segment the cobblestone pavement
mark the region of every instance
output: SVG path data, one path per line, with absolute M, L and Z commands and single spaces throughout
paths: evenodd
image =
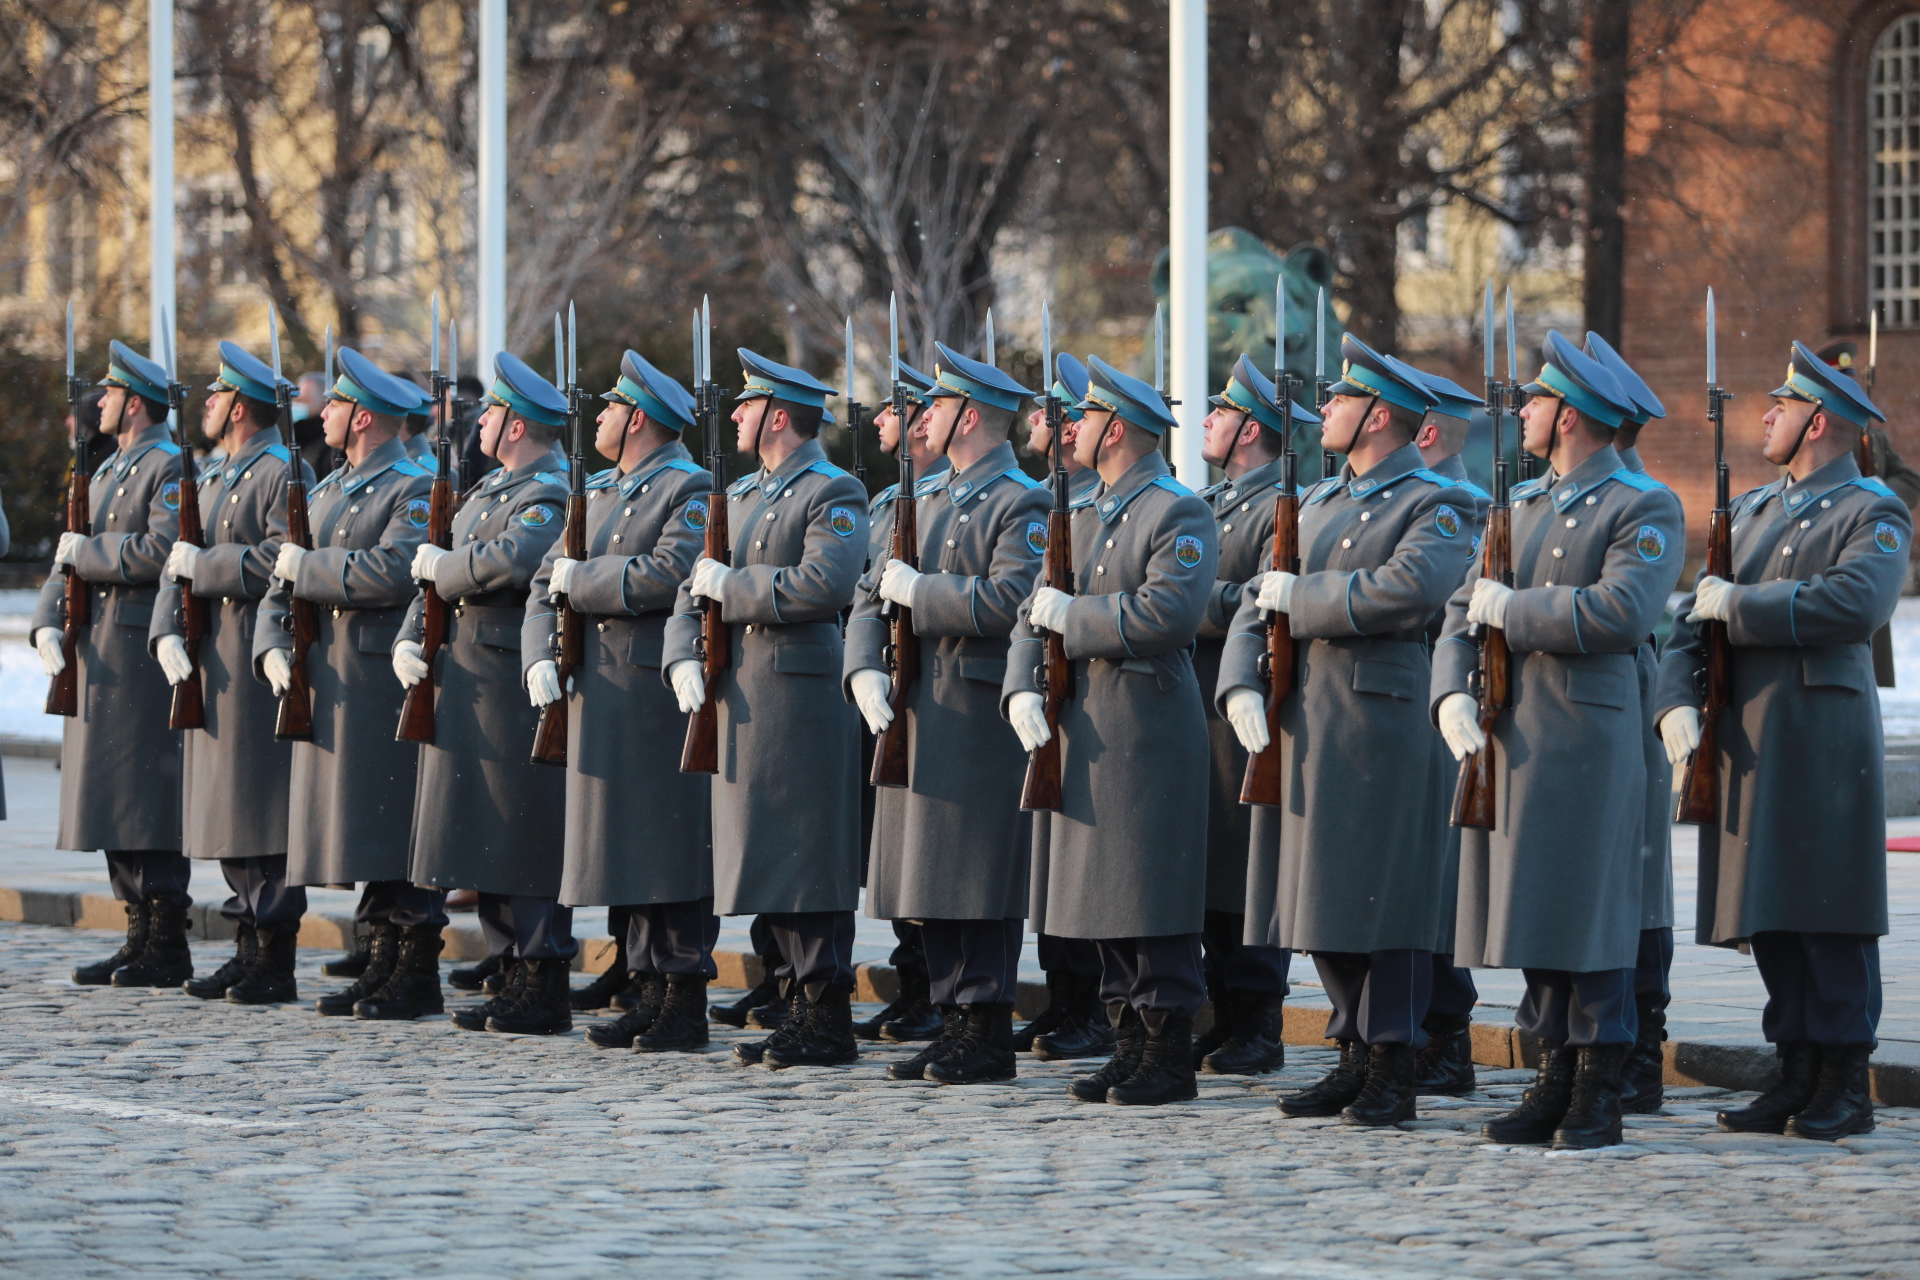
M 21 1276 L 480 1277 L 979 1275 L 1072 1272 L 1103 1276 L 1289 1275 L 1307 1280 L 1477 1275 L 1920 1276 L 1920 1111 L 1883 1110 L 1877 1133 L 1834 1146 L 1716 1132 L 1717 1091 L 1688 1090 L 1659 1117 L 1630 1119 L 1630 1144 L 1611 1153 L 1560 1156 L 1483 1146 L 1475 1127 L 1518 1093 L 1523 1073 L 1483 1071 L 1477 1097 L 1423 1100 L 1422 1120 L 1399 1130 L 1360 1131 L 1327 1121 L 1282 1121 L 1271 1100 L 1324 1070 L 1325 1050 L 1291 1051 L 1287 1072 L 1255 1083 L 1204 1077 L 1198 1103 L 1141 1110 L 1072 1103 L 1062 1088 L 1073 1071 L 1024 1059 L 1016 1085 L 964 1088 L 886 1081 L 881 1067 L 906 1049 L 876 1049 L 852 1069 L 765 1070 L 734 1065 L 722 1035 L 707 1056 L 647 1057 L 591 1050 L 580 1040 L 464 1034 L 447 1023 L 375 1024 L 317 1018 L 308 1007 L 239 1008 L 168 993 L 76 988 L 65 974 L 113 943 L 99 932 L 0 923 L 0 1274 Z M 309 997 L 332 988 L 305 952 L 299 982 Z

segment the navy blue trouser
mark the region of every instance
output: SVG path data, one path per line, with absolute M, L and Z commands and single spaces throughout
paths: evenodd
M 579 944 L 572 934 L 573 909 L 551 897 L 528 895 L 508 895 L 480 892 L 476 912 L 491 956 L 511 955 L 520 960 L 573 959 Z
M 719 918 L 712 913 L 713 898 L 669 903 L 640 904 L 619 908 L 624 917 L 628 971 L 651 975 L 703 975 L 711 982 L 718 974 L 711 954 L 719 932 Z
M 1245 914 L 1208 910 L 1204 914 L 1202 939 L 1205 969 L 1211 980 L 1223 988 L 1284 997 L 1289 991 L 1288 979 L 1292 954 L 1288 949 L 1249 945 L 1244 942 Z
M 307 906 L 306 887 L 287 884 L 287 854 L 283 854 L 221 859 L 221 870 L 232 895 L 220 908 L 221 915 L 231 921 L 272 929 L 297 928 Z
M 1432 959 L 1431 992 L 1428 1007 L 1428 1017 L 1470 1017 L 1477 1002 L 1477 990 L 1469 970 L 1455 965 L 1453 955 L 1449 953 L 1434 953 Z
M 1433 971 L 1431 953 L 1423 950 L 1391 949 L 1362 953 L 1316 952 L 1311 954 L 1333 1009 L 1325 1034 L 1329 1039 L 1376 1044 L 1406 1044 L 1423 1047 L 1428 1039 L 1422 1025 L 1428 1011 Z
M 1142 1013 L 1152 1011 L 1190 1017 L 1198 1011 L 1206 999 L 1201 934 L 1188 934 L 1095 940 L 1101 964 L 1101 997 L 1109 1003 L 1124 1001 Z
M 1634 973 L 1634 994 L 1638 997 L 1653 997 L 1654 1008 L 1664 1010 L 1671 1002 L 1669 978 L 1674 953 L 1674 935 L 1671 926 L 1655 929 L 1643 930 L 1640 935 Z
M 1040 932 L 1036 937 L 1036 955 L 1040 967 L 1048 973 L 1065 972 L 1082 978 L 1099 979 L 1103 971 L 1096 943 L 1087 939 L 1062 937 Z
M 921 923 L 916 921 L 900 919 L 890 922 L 897 942 L 889 957 L 889 964 L 897 970 L 913 966 L 926 967 L 926 960 Z
M 774 936 L 766 915 L 756 915 L 749 927 L 749 940 L 754 952 L 762 961 L 767 973 L 786 973 L 786 965 L 778 943 Z
M 356 923 L 363 924 L 385 923 L 404 928 L 428 924 L 444 929 L 448 922 L 445 907 L 446 891 L 415 885 L 406 881 L 373 881 L 365 884 L 355 915 Z
M 105 851 L 111 888 L 117 900 L 128 903 L 165 899 L 177 900 L 182 906 L 190 906 L 192 901 L 189 891 L 191 868 L 190 860 L 178 851 L 164 850 Z
M 853 911 L 832 911 L 764 913 L 760 918 L 766 921 L 772 938 L 779 948 L 782 963 L 777 972 L 781 978 L 794 978 L 803 986 L 824 983 L 831 987 L 850 990 L 856 985 L 851 953 L 855 931 Z
M 1517 1027 L 1542 1039 L 1580 1048 L 1635 1043 L 1638 1030 L 1637 1011 L 1633 997 L 1634 969 L 1621 969 L 1584 972 L 1528 968 L 1522 970 L 1528 986 L 1515 1018 Z
M 1870 935 L 1765 930 L 1750 937 L 1750 947 L 1769 996 L 1762 1018 L 1762 1033 L 1769 1042 L 1808 1042 L 1837 1046 L 1875 1043 L 1882 1002 L 1878 938 Z
M 930 980 L 930 998 L 934 1005 L 948 1008 L 976 1004 L 1012 1004 L 1016 1000 L 1019 957 L 1023 943 L 1024 921 L 1018 918 L 998 920 L 924 920 L 919 931 Z

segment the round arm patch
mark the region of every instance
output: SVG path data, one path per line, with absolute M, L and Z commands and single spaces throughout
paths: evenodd
M 1662 531 L 1652 525 L 1642 525 L 1636 534 L 1636 549 L 1641 558 L 1649 563 L 1658 561 L 1664 554 L 1667 544 L 1666 536 Z

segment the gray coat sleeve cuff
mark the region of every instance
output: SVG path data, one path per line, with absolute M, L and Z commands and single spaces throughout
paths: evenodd
M 1577 588 L 1554 586 L 1517 590 L 1508 599 L 1504 628 L 1510 649 L 1519 651 L 1575 654 L 1587 652 L 1580 639 L 1576 613 Z

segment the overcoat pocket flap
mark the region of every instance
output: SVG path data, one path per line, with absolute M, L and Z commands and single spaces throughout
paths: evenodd
M 517 623 L 505 621 L 481 621 L 476 626 L 475 637 L 480 644 L 496 648 L 519 651 L 521 642 L 521 629 Z
M 1619 709 L 1626 707 L 1634 692 L 1625 674 L 1611 671 L 1580 668 L 1568 669 L 1566 681 L 1566 695 L 1570 701 Z
M 984 682 L 998 686 L 1003 683 L 1006 671 L 1006 661 L 1004 657 L 962 657 L 959 661 L 960 674 L 966 679 Z
M 778 646 L 774 651 L 774 668 L 777 672 L 789 674 L 826 675 L 834 670 L 834 656 L 831 646 L 806 644 L 789 644 Z
M 114 620 L 119 625 L 146 628 L 151 624 L 155 600 L 151 597 L 123 596 L 115 601 Z
M 1388 695 L 1405 700 L 1420 700 L 1424 697 L 1430 683 L 1429 677 L 1409 667 L 1394 663 L 1363 659 L 1355 662 L 1352 677 L 1352 688 L 1358 692 Z
M 1872 687 L 1871 675 L 1865 663 L 1853 654 L 1839 653 L 1808 654 L 1802 660 L 1802 680 L 1806 686 L 1832 686 L 1848 688 L 1864 693 Z
M 363 653 L 390 653 L 399 635 L 399 628 L 390 626 L 367 626 L 359 629 L 355 643 L 356 650 Z
M 632 666 L 659 669 L 662 664 L 664 638 L 660 631 L 634 628 L 628 647 L 628 661 Z

